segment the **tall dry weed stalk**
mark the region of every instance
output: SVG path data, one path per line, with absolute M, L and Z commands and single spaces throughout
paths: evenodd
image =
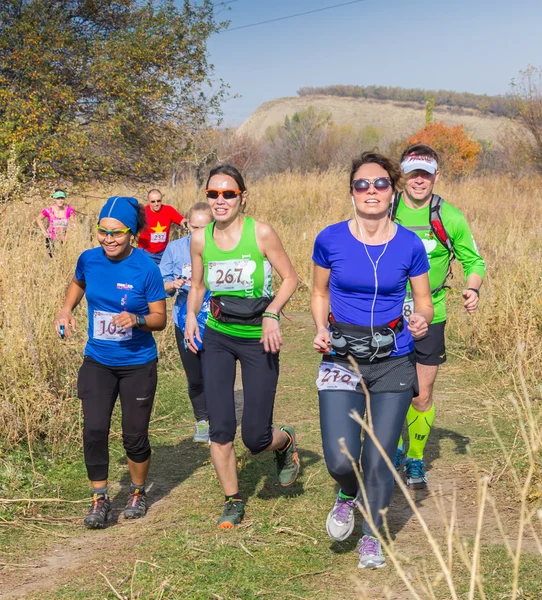
M 489 520 L 496 523 L 500 538 L 490 540 L 493 545 L 502 544 L 506 554 L 505 564 L 500 566 L 507 579 L 507 594 L 501 597 L 513 600 L 522 600 L 520 569 L 524 541 L 527 536 L 532 543 L 532 551 L 542 557 L 542 509 L 532 505 L 529 495 L 535 474 L 540 471 L 540 458 L 542 450 L 542 414 L 528 394 L 521 359 L 517 364 L 517 374 L 522 387 L 519 395 L 510 394 L 508 399 L 515 410 L 514 424 L 522 436 L 518 451 L 527 457 L 528 467 L 519 467 L 509 460 L 509 452 L 494 422 L 492 402 L 487 401 L 488 421 L 502 453 L 501 461 L 507 464 L 519 506 L 519 514 L 511 521 L 508 507 L 499 507 L 498 498 L 491 488 L 492 481 L 498 475 L 494 472 L 481 474 L 476 463 L 471 464 L 476 474 L 477 496 L 477 510 L 475 527 L 470 523 L 461 522 L 456 489 L 452 491 L 451 501 L 447 506 L 441 489 L 430 488 L 430 497 L 441 522 L 436 525 L 425 519 L 410 492 L 377 438 L 372 424 L 370 408 L 370 394 L 362 379 L 362 386 L 367 398 L 367 415 L 361 415 L 355 410 L 350 415 L 375 445 L 385 461 L 418 523 L 422 538 L 418 537 L 418 545 L 426 545 L 435 564 L 430 573 L 426 570 L 428 559 L 410 562 L 391 535 L 387 521 L 387 511 L 383 511 L 384 524 L 381 530 L 376 527 L 372 516 L 365 508 L 368 504 L 362 476 L 358 467 L 358 460 L 349 453 L 343 439 L 339 440 L 342 451 L 350 460 L 356 473 L 362 495 L 362 502 L 357 501 L 357 507 L 382 545 L 388 560 L 404 585 L 403 599 L 434 600 L 438 598 L 492 600 L 487 583 L 482 574 L 484 564 L 492 562 L 484 545 L 483 534 Z M 360 600 L 372 599 L 360 588 Z M 392 598 L 391 590 L 383 589 L 384 596 Z

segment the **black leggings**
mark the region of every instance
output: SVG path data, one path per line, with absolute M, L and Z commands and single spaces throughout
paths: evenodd
M 180 356 L 188 382 L 188 393 L 192 404 L 194 415 L 196 421 L 208 420 L 205 404 L 204 387 L 201 360 L 201 353 L 196 354 L 184 348 L 184 336 L 181 330 L 175 325 L 175 336 Z
M 361 453 L 361 426 L 349 416 L 350 410 L 356 410 L 363 418 L 366 408 L 366 397 L 361 391 L 327 391 L 319 391 L 320 422 L 325 460 L 329 473 L 339 484 L 343 493 L 354 496 L 357 492 L 358 484 L 354 469 L 348 457 L 342 453 L 338 442 L 339 438 L 344 438 L 346 446 L 355 461 L 359 461 L 360 453 L 364 484 L 369 506 L 367 507 L 377 527 L 381 527 L 383 519 L 379 511 L 388 507 L 394 487 L 394 478 L 380 453 L 367 434 L 364 438 L 363 449 Z M 384 392 L 371 394 L 371 411 L 374 431 L 378 440 L 393 463 L 403 424 L 413 396 L 412 388 L 403 392 Z M 373 535 L 371 528 L 365 521 L 362 527 L 363 534 Z
M 78 384 L 78 395 L 82 402 L 84 421 L 83 433 L 84 455 L 88 476 L 91 481 L 107 480 L 109 462 L 108 439 L 111 417 L 116 400 L 119 395 L 122 409 L 122 438 L 127 457 L 138 464 L 144 462 L 152 455 L 148 434 L 148 429 L 157 383 L 157 359 L 145 364 L 120 367 L 112 367 L 104 365 L 86 356 L 79 371 Z
M 253 455 L 266 449 L 271 443 L 273 434 L 272 430 L 273 410 L 279 371 L 279 354 L 266 353 L 258 339 L 245 339 L 224 334 L 207 327 L 205 331 L 202 356 L 202 363 L 206 403 L 209 419 L 211 441 L 222 444 L 234 441 L 236 431 L 236 422 L 234 392 L 237 359 L 241 365 L 244 403 L 241 427 L 243 442 Z

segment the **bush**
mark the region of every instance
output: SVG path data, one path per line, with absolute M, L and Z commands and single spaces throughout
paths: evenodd
M 351 126 L 339 126 L 333 123 L 330 113 L 316 110 L 310 105 L 308 108 L 294 114 L 291 118 L 287 117 L 283 124 L 269 127 L 264 138 L 262 152 L 262 163 L 256 174 L 260 175 L 288 171 L 308 172 L 316 170 L 320 171 L 338 168 L 348 168 L 353 157 L 365 150 L 374 149 L 380 142 L 382 134 L 378 129 L 369 125 L 357 131 Z
M 440 166 L 444 174 L 451 177 L 462 177 L 473 173 L 479 163 L 482 146 L 467 133 L 462 125 L 448 126 L 441 122 L 429 124 L 408 139 L 406 144 L 422 143 L 430 146 L 437 151 L 440 157 Z

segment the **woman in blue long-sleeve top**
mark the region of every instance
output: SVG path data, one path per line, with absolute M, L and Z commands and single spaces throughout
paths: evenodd
M 173 318 L 175 325 L 175 336 L 182 363 L 188 380 L 188 393 L 193 407 L 196 424 L 196 431 L 193 438 L 195 442 L 209 443 L 209 426 L 205 403 L 201 365 L 201 353 L 195 354 L 186 349 L 184 345 L 184 328 L 185 306 L 190 288 L 191 278 L 190 236 L 169 243 L 160 262 L 160 269 L 163 279 L 166 293 L 171 296 L 176 295 L 176 299 L 173 309 Z M 190 234 L 197 229 L 203 228 L 212 221 L 212 212 L 207 202 L 198 202 L 191 207 L 188 215 L 187 224 Z M 206 311 L 206 307 L 202 307 L 202 311 Z

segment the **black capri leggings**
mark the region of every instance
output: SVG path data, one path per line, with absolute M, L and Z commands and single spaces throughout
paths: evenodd
M 359 389 L 355 391 L 329 390 L 319 392 L 320 422 L 325 460 L 329 473 L 337 482 L 345 494 L 354 496 L 358 488 L 358 482 L 350 460 L 341 451 L 338 440 L 343 437 L 347 448 L 355 460 L 359 462 L 360 452 L 364 484 L 369 506 L 367 507 L 377 527 L 381 527 L 383 519 L 379 511 L 389 506 L 394 487 L 394 478 L 380 453 L 368 435 L 365 436 L 361 454 L 361 426 L 349 416 L 350 410 L 355 410 L 363 417 L 366 410 L 366 397 Z M 413 396 L 412 388 L 401 392 L 384 392 L 371 394 L 371 412 L 374 430 L 378 440 L 393 463 L 403 424 Z M 363 534 L 373 535 L 371 528 L 365 521 L 362 527 Z
M 116 400 L 119 395 L 122 409 L 122 438 L 127 457 L 138 464 L 144 462 L 152 455 L 148 434 L 148 429 L 157 383 L 157 359 L 145 364 L 120 367 L 112 367 L 104 365 L 86 356 L 79 371 L 78 384 L 78 395 L 82 402 L 84 421 L 83 433 L 84 455 L 88 476 L 91 481 L 102 481 L 108 478 L 109 457 L 108 440 L 111 417 Z
M 175 335 L 179 353 L 188 382 L 188 392 L 192 405 L 194 414 L 196 421 L 208 420 L 205 403 L 204 388 L 201 359 L 201 353 L 196 354 L 184 348 L 184 336 L 181 330 L 175 325 Z
M 240 338 L 224 334 L 207 327 L 204 334 L 202 362 L 206 404 L 209 420 L 211 441 L 223 444 L 234 440 L 236 432 L 236 421 L 234 395 L 234 388 L 237 359 L 241 363 L 244 404 L 241 427 L 243 442 L 253 455 L 266 449 L 272 442 L 272 424 L 274 403 L 279 372 L 279 354 L 266 353 L 262 343 L 257 339 Z

